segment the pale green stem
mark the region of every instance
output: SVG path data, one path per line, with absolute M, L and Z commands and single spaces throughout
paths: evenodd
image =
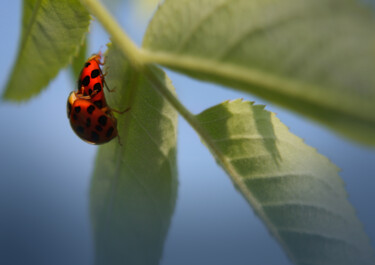
M 101 24 L 107 31 L 110 35 L 112 40 L 123 52 L 126 57 L 130 62 L 134 68 L 138 69 L 144 64 L 141 62 L 141 58 L 139 49 L 127 35 L 121 27 L 115 20 L 106 8 L 97 0 L 80 0 L 82 4 L 86 7 L 91 14 L 96 17 Z
M 180 114 L 196 131 L 219 160 L 225 165 L 226 161 L 204 128 L 200 124 L 196 118 L 168 89 L 152 70 L 150 63 L 142 59 L 142 50 L 137 47 L 127 35 L 104 6 L 97 0 L 80 0 L 82 4 L 86 6 L 90 13 L 94 15 L 111 36 L 112 40 L 122 51 L 129 60 L 132 66 L 145 75 L 150 80 L 154 87 Z
M 222 154 L 210 137 L 207 132 L 200 124 L 196 117 L 187 109 L 163 83 L 153 71 L 151 66 L 146 66 L 143 71 L 143 73 L 150 81 L 153 86 L 179 113 L 195 130 L 206 143 L 215 156 L 222 164 L 226 166 L 227 162 L 222 155 Z M 228 170 L 228 167 L 224 168 Z

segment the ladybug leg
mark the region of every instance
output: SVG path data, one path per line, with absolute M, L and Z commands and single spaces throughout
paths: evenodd
M 85 96 L 81 93 L 75 93 L 75 97 L 80 99 L 91 100 L 91 96 Z
M 93 96 L 94 96 L 99 93 L 95 90 L 90 94 L 92 95 L 86 95 L 84 96 L 82 92 L 84 91 L 84 86 L 82 86 L 81 89 L 81 93 L 78 94 L 81 95 L 80 98 L 85 99 L 91 100 Z
M 115 109 L 111 108 L 108 106 L 101 108 L 102 111 L 114 118 L 114 115 L 113 117 L 112 112 L 119 113 L 117 114 L 122 114 L 130 110 L 131 108 L 129 107 L 123 111 L 122 111 Z
M 80 99 L 91 100 L 91 96 L 81 96 Z
M 102 79 L 102 81 L 108 92 L 115 92 L 115 88 L 111 89 L 110 89 L 105 81 L 105 78 L 104 78 L 108 73 L 109 72 L 103 73 L 103 72 L 100 68 L 100 72 Z
M 100 72 L 103 79 L 108 73 L 108 69 L 111 67 L 107 66 L 106 68 L 106 72 L 104 73 L 100 67 Z M 101 63 L 102 66 L 104 63 Z
M 82 94 L 82 96 L 84 91 L 84 87 L 82 84 L 81 87 L 78 91 L 77 89 L 78 94 Z M 80 85 L 80 84 L 79 83 L 79 85 Z
M 118 142 L 121 147 L 123 146 L 120 135 L 117 129 L 117 120 L 113 115 L 111 112 L 112 111 L 108 108 L 104 108 L 102 109 L 106 109 L 107 116 L 108 114 L 113 120 L 116 127 L 117 135 Z
M 117 134 L 117 136 L 118 142 L 121 147 L 123 146 L 122 143 L 121 138 L 119 134 Z
M 110 89 L 104 79 L 103 77 L 103 83 L 106 88 L 109 92 L 115 92 L 115 88 L 111 89 Z
M 130 110 L 131 109 L 129 106 L 128 108 L 122 111 L 116 110 L 118 109 L 113 109 L 111 108 L 110 110 L 119 114 L 122 114 Z

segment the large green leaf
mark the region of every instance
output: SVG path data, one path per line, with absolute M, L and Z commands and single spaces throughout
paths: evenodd
M 49 82 L 53 78 L 57 75 L 58 71 L 67 65 L 80 46 L 87 31 L 90 21 L 90 16 L 78 0 L 23 0 L 23 15 L 22 32 L 18 54 L 14 67 L 7 84 L 3 97 L 9 100 L 26 100 L 40 92 Z
M 200 79 L 206 80 L 237 88 L 254 94 L 310 117 L 360 142 L 375 145 L 375 16 L 363 1 L 346 0 L 167 0 L 158 9 L 148 28 L 144 41 L 144 60 L 158 63 Z
M 71 68 L 70 68 L 73 80 L 76 81 L 78 80 L 80 74 L 85 62 L 87 59 L 88 42 L 87 39 L 87 37 L 79 48 L 77 52 L 74 56 L 72 60 Z
M 108 86 L 117 91 L 107 94 L 109 105 L 122 110 L 127 107 L 132 108 L 127 112 L 118 116 L 118 127 L 122 145 L 121 147 L 115 138 L 112 142 L 99 148 L 91 189 L 91 205 L 96 251 L 96 264 L 158 264 L 162 254 L 164 240 L 166 236 L 176 200 L 177 180 L 176 159 L 177 114 L 172 108 L 151 86 L 145 78 L 131 69 L 120 52 L 110 47 L 107 58 L 106 63 L 110 70 L 106 78 Z M 171 90 L 175 90 L 163 71 L 155 68 L 158 78 Z
M 348 264 L 375 264 L 375 260 L 370 243 L 354 210 L 347 200 L 347 195 L 342 182 L 337 173 L 338 169 L 326 158 L 307 145 L 299 138 L 289 132 L 288 128 L 277 119 L 274 114 L 264 110 L 264 106 L 255 106 L 251 103 L 237 100 L 215 106 L 203 112 L 197 116 L 201 126 L 206 130 L 213 144 L 211 148 L 219 162 L 231 177 L 235 185 L 244 196 L 278 241 L 295 264 L 305 265 L 320 264 L 341 265 Z

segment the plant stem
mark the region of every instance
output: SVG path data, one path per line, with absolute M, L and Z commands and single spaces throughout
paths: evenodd
M 226 165 L 226 162 L 220 151 L 212 140 L 212 139 L 208 134 L 206 130 L 202 127 L 197 119 L 176 97 L 163 83 L 152 69 L 152 66 L 148 65 L 143 69 L 143 74 L 148 78 L 150 82 L 157 91 L 169 102 L 200 136 L 204 141 L 217 159 L 224 165 Z
M 107 31 L 110 35 L 112 40 L 123 52 L 126 57 L 134 68 L 139 69 L 143 65 L 140 54 L 139 49 L 123 30 L 121 27 L 105 7 L 97 0 L 79 0 L 88 10 L 92 15 L 96 17 L 101 24 Z

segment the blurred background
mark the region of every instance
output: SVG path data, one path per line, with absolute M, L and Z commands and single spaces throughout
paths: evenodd
M 0 264 L 94 264 L 93 239 L 89 208 L 89 196 L 90 180 L 97 148 L 82 141 L 71 130 L 66 114 L 66 100 L 69 93 L 75 86 L 75 80 L 67 68 L 57 76 L 42 93 L 28 101 L 19 103 L 0 101 Z M 165 244 L 161 264 L 260 264 L 275 265 L 290 264 L 283 251 L 232 184 L 229 178 L 217 164 L 194 132 L 183 119 L 179 119 L 178 154 L 179 187 L 177 204 Z M 342 170 L 340 175 L 345 181 L 350 201 L 355 208 L 373 245 L 375 241 L 375 213 L 373 203 L 375 199 L 375 149 L 370 149 L 344 139 L 319 125 L 248 94 L 239 93 L 219 86 L 201 82 L 167 71 L 183 103 L 194 113 L 198 113 L 211 106 L 229 99 L 242 98 L 267 105 L 266 109 L 277 113 L 278 118 L 289 127 L 291 131 L 326 156 Z M 2 59 L 0 66 L 0 88 L 2 93 L 17 53 L 22 13 L 22 0 L 7 2 L 6 8 L 0 8 L 0 23 Z M 154 0 L 114 1 L 103 1 L 136 43 L 140 45 L 148 22 L 158 1 Z M 89 54 L 104 50 L 109 37 L 94 19 L 89 36 Z

